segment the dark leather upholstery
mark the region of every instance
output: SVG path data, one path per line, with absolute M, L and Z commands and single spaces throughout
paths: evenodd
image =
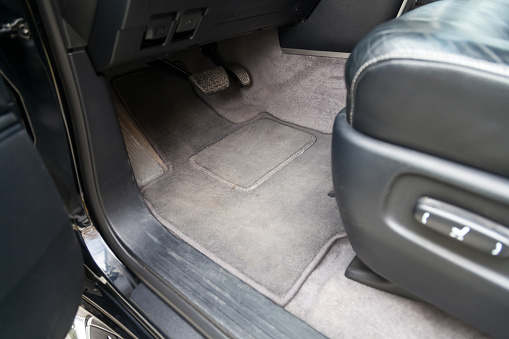
M 419 8 L 381 26 L 367 36 L 354 50 L 347 64 L 346 77 L 349 94 L 347 108 L 348 119 L 355 129 L 376 138 L 458 162 L 509 178 L 509 1 L 495 0 L 443 0 Z

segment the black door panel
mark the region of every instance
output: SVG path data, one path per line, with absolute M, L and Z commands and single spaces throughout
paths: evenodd
M 0 77 L 0 268 L 2 273 L 0 280 L 0 338 L 63 338 L 70 327 L 79 303 L 83 285 L 83 262 L 79 245 L 72 229 L 70 221 L 61 198 L 32 141 L 15 113 L 15 106 L 13 100 L 9 98 L 5 82 Z

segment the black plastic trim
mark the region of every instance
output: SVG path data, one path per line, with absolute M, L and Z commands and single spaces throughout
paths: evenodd
M 418 300 L 416 297 L 400 287 L 377 274 L 368 267 L 360 260 L 358 256 L 355 256 L 350 263 L 345 271 L 345 275 L 347 278 L 367 286 L 383 291 L 393 294 L 401 296 L 409 299 Z
M 378 25 L 396 17 L 402 4 L 402 0 L 379 1 L 375 0 L 345 0 L 341 1 L 333 0 L 321 0 L 305 22 L 296 26 L 279 28 L 279 38 L 281 47 L 287 49 L 336 52 L 349 53 L 362 38 Z
M 501 224 L 509 224 L 509 179 L 365 136 L 349 126 L 344 112 L 337 117 L 334 129 L 332 157 L 334 186 L 342 218 L 353 248 L 362 261 L 378 274 L 399 285 L 419 298 L 435 305 L 496 337 L 505 337 L 509 330 L 509 325 L 505 316 L 509 310 L 509 262 L 477 251 L 425 227 L 413 218 L 415 205 L 421 196 L 430 196 L 483 216 Z

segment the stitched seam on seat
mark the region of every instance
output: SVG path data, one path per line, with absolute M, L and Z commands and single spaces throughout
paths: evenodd
M 392 59 L 409 59 L 423 61 L 429 61 L 442 62 L 462 66 L 493 73 L 499 75 L 509 76 L 509 68 L 505 65 L 501 65 L 482 60 L 469 58 L 464 56 L 453 54 L 422 51 L 416 51 L 412 52 L 404 51 L 395 51 L 369 60 L 362 65 L 357 71 L 352 81 L 350 93 L 349 123 L 353 126 L 353 119 L 355 102 L 354 101 L 357 84 L 364 70 L 374 64 Z

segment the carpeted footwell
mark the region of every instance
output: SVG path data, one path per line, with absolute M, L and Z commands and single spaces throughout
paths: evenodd
M 239 63 L 247 69 L 252 79 L 252 84 L 244 89 L 232 84 L 228 89 L 211 96 L 204 96 L 203 99 L 222 116 L 235 123 L 243 123 L 254 118 L 261 112 L 267 111 L 279 119 L 326 133 L 332 133 L 332 125 L 337 114 L 346 104 L 346 87 L 344 79 L 344 69 L 347 59 L 283 54 L 279 45 L 277 29 L 270 29 L 218 42 L 218 52 L 225 61 Z M 193 48 L 168 58 L 175 61 L 183 61 L 190 72 L 198 72 L 215 65 L 208 58 L 204 58 L 198 48 Z
M 344 238 L 337 241 L 331 248 L 326 256 L 309 277 L 298 293 L 285 308 L 331 339 L 338 338 L 439 338 L 462 339 L 473 338 L 484 339 L 489 337 L 465 323 L 433 306 L 426 303 L 407 299 L 368 287 L 348 279 L 344 275 L 346 268 L 355 255 L 348 239 Z
M 168 229 L 265 295 L 281 305 L 289 302 L 335 240 L 345 235 L 335 200 L 327 195 L 332 188 L 330 168 L 330 150 L 331 136 L 285 123 L 265 113 L 245 123 L 235 124 L 221 117 L 195 95 L 188 83 L 158 70 L 150 70 L 116 79 L 113 83 L 119 95 L 164 161 L 173 165 L 173 170 L 144 186 L 143 194 L 153 213 Z

